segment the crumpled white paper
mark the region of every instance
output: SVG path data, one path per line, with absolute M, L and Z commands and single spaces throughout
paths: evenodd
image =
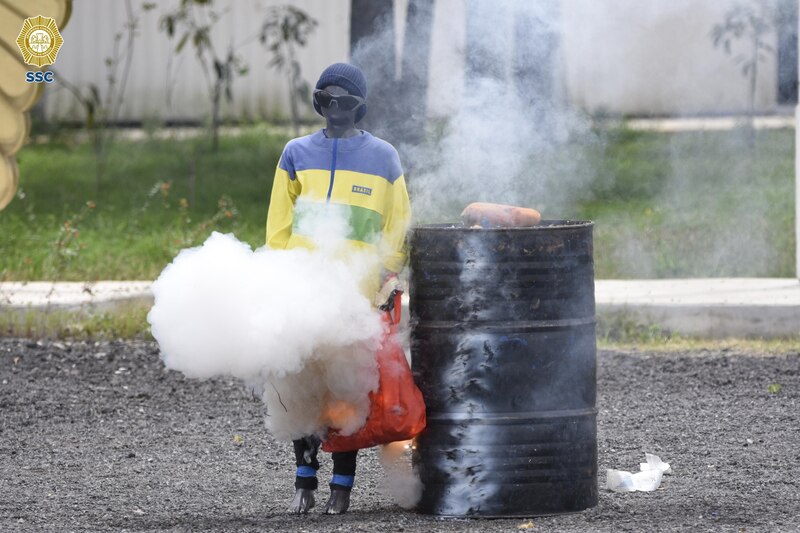
M 640 471 L 642 472 L 654 470 L 658 470 L 665 474 L 671 474 L 672 470 L 669 463 L 666 463 L 661 460 L 659 456 L 653 454 L 645 453 L 646 459 L 646 463 L 640 463 Z
M 646 453 L 646 463 L 640 463 L 640 472 L 634 473 L 619 470 L 607 469 L 607 475 L 606 488 L 616 492 L 653 491 L 659 487 L 662 480 L 663 474 L 668 474 L 673 472 L 669 464 L 662 461 L 660 457 L 652 454 Z

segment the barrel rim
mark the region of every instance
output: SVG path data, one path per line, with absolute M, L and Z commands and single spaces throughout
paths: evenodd
M 542 231 L 564 229 L 574 229 L 592 227 L 594 226 L 594 221 L 588 220 L 567 220 L 556 219 L 552 220 L 543 220 L 538 224 L 534 226 L 503 226 L 487 228 L 466 226 L 454 223 L 416 224 L 412 226 L 411 230 L 440 231 L 490 232 L 523 231 Z

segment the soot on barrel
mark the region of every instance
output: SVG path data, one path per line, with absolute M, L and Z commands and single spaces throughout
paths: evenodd
M 412 325 L 412 366 L 415 379 L 426 399 L 428 426 L 416 440 L 413 459 L 424 487 L 418 510 L 425 513 L 453 516 L 526 516 L 578 511 L 597 505 L 595 313 L 591 222 L 545 221 L 536 227 L 484 229 L 450 225 L 419 226 L 412 230 L 410 308 Z

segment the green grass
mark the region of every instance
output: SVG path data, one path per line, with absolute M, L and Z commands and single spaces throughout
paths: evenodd
M 748 337 L 714 338 L 684 335 L 670 331 L 653 322 L 644 322 L 627 312 L 599 312 L 596 317 L 596 335 L 598 348 L 612 350 L 633 350 L 663 352 L 683 352 L 707 350 L 726 351 L 741 351 L 770 354 L 800 353 L 800 335 L 771 338 Z
M 268 133 L 263 129 L 255 128 L 240 136 L 223 138 L 219 152 L 211 154 L 206 137 L 187 140 L 149 140 L 137 142 L 118 142 L 110 152 L 107 176 L 102 183 L 99 195 L 95 193 L 94 156 L 88 144 L 48 144 L 27 146 L 18 155 L 21 178 L 19 195 L 0 215 L 0 280 L 60 279 L 65 280 L 133 279 L 154 279 L 181 247 L 202 242 L 212 230 L 233 231 L 239 239 L 257 247 L 264 243 L 264 228 L 274 169 L 287 138 Z M 64 232 L 63 223 L 82 211 L 88 200 L 97 204 L 77 225 L 79 234 L 64 250 L 55 245 Z M 193 167 L 196 175 L 195 203 L 182 210 L 181 199 L 191 199 L 189 183 Z M 220 209 L 217 202 L 224 194 L 231 198 L 235 209 Z M 169 188 L 158 187 L 169 182 Z
M 210 153 L 207 139 L 120 141 L 113 148 L 99 195 L 95 193 L 92 147 L 61 135 L 60 142 L 26 146 L 18 155 L 21 174 L 20 194 L 0 215 L 0 280 L 43 280 L 155 279 L 180 248 L 202 242 L 212 230 L 231 231 L 254 247 L 262 245 L 272 176 L 286 137 L 270 133 L 266 127 L 254 127 L 235 137 L 222 137 L 220 152 Z M 705 277 L 723 276 L 794 277 L 794 131 L 758 131 L 755 147 L 748 147 L 744 131 L 669 134 L 631 131 L 623 127 L 598 131 L 598 143 L 569 145 L 567 155 L 581 162 L 581 171 L 592 179 L 549 217 L 595 220 L 595 269 L 597 278 Z M 193 167 L 196 173 L 196 198 L 187 209 L 181 208 L 181 198 L 190 198 L 189 182 Z M 216 204 L 223 195 L 230 197 L 235 209 Z M 95 209 L 85 209 L 86 201 L 95 201 Z M 170 182 L 168 191 L 157 186 Z
M 794 130 L 758 131 L 755 147 L 748 146 L 746 131 L 665 134 L 621 129 L 607 132 L 605 146 L 593 157 L 598 167 L 589 198 L 575 205 L 575 216 L 595 220 L 595 259 L 597 276 L 602 278 L 731 277 L 794 277 Z
M 0 337 L 44 338 L 78 340 L 97 340 L 130 339 L 153 340 L 146 318 L 151 306 L 149 302 L 134 301 L 119 303 L 110 309 L 102 311 L 78 310 L 70 310 L 55 308 L 48 310 L 37 309 L 19 310 L 4 308 L 0 309 Z

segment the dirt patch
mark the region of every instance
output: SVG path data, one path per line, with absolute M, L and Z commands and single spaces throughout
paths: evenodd
M 263 428 L 264 407 L 234 380 L 191 381 L 162 367 L 156 344 L 140 342 L 80 343 L 39 342 L 21 339 L 0 339 L 0 531 L 173 531 L 198 530 L 507 531 L 532 522 L 532 531 L 676 531 L 713 529 L 725 531 L 800 530 L 800 352 L 769 355 L 722 350 L 672 354 L 625 352 L 599 352 L 598 409 L 599 484 L 604 485 L 606 468 L 636 470 L 646 451 L 658 454 L 675 469 L 655 493 L 616 494 L 601 488 L 599 506 L 574 515 L 506 520 L 446 520 L 403 511 L 378 489 L 383 475 L 374 450 L 362 451 L 350 514 L 333 518 L 316 513 L 300 518 L 283 513 L 292 494 L 294 466 L 290 444 L 274 441 Z M 330 459 L 324 456 L 321 482 L 330 476 Z M 324 501 L 327 489 L 323 487 L 318 498 Z

